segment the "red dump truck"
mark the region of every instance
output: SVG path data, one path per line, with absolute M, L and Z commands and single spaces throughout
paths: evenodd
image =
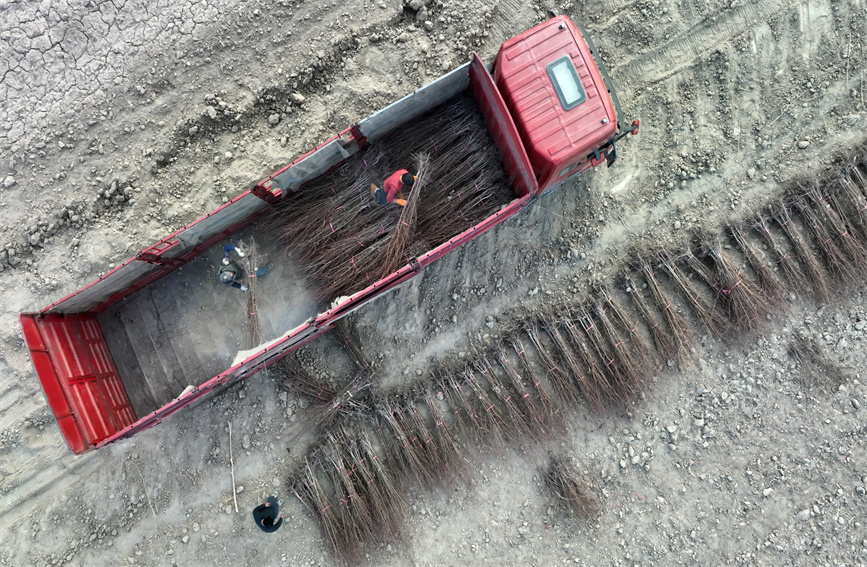
M 20 314 L 22 330 L 34 367 L 62 434 L 73 453 L 86 452 L 152 427 L 176 411 L 255 373 L 329 330 L 334 322 L 420 273 L 427 265 L 520 211 L 543 193 L 573 177 L 605 162 L 609 167 L 617 158 L 617 140 L 638 130 L 638 121 L 624 126 L 615 92 L 593 45 L 583 28 L 566 17 L 556 16 L 502 44 L 492 65 L 485 65 L 475 53 L 471 61 L 343 131 L 217 209 L 151 245 L 95 281 L 36 312 Z M 241 352 L 237 328 L 225 321 L 245 315 L 240 294 L 215 282 L 213 266 L 218 263 L 223 244 L 245 232 L 256 234 L 263 215 L 289 197 L 303 193 L 307 187 L 348 160 L 365 155 L 393 130 L 456 96 L 472 97 L 483 119 L 511 194 L 494 212 L 409 259 L 401 268 L 326 303 L 305 287 L 305 278 L 286 256 L 273 260 L 280 284 L 263 290 L 262 301 L 268 302 L 261 345 Z

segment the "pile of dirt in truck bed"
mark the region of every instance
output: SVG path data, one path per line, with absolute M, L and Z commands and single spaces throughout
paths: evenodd
M 285 249 L 306 264 L 305 272 L 319 285 L 319 291 L 325 299 L 353 293 L 394 271 L 414 257 L 431 249 L 487 217 L 513 198 L 508 178 L 476 104 L 468 94 L 461 94 L 403 126 L 363 152 L 350 158 L 341 166 L 287 197 L 272 214 L 270 223 L 285 245 Z M 371 193 L 371 184 L 382 186 L 383 180 L 396 170 L 407 169 L 417 175 L 421 159 L 429 164 L 412 191 L 418 193 L 414 224 L 401 228 L 403 207 L 397 204 L 380 205 Z M 401 250 L 394 251 L 396 239 Z

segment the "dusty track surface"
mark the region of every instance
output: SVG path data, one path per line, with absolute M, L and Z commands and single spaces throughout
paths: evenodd
M 603 278 L 632 245 L 653 241 L 679 246 L 695 228 L 716 231 L 729 220 L 745 218 L 777 196 L 788 179 L 827 168 L 833 154 L 863 141 L 867 118 L 867 4 L 773 0 L 765 2 L 604 2 L 594 7 L 431 1 L 421 14 L 396 2 L 251 2 L 6 3 L 0 6 L 0 209 L 3 312 L 0 351 L 0 565 L 332 564 L 312 518 L 288 496 L 285 480 L 303 454 L 303 403 L 279 390 L 267 372 L 128 441 L 77 458 L 68 452 L 49 413 L 18 332 L 17 313 L 37 309 L 85 284 L 166 233 L 192 220 L 330 135 L 465 61 L 474 49 L 490 60 L 500 42 L 540 21 L 550 6 L 585 23 L 606 61 L 628 115 L 642 119 L 642 135 L 623 143 L 620 163 L 556 191 L 506 224 L 446 258 L 415 281 L 362 310 L 353 320 L 384 384 L 408 386 L 433 363 L 466 354 L 469 342 L 497 332 L 515 313 L 586 292 L 589 279 Z M 373 565 L 725 564 L 866 564 L 867 463 L 864 441 L 864 289 L 854 290 L 827 306 L 797 295 L 760 333 L 734 345 L 703 339 L 693 370 L 661 373 L 645 398 L 624 415 L 575 414 L 569 439 L 534 452 L 481 454 L 470 463 L 476 479 L 472 487 L 412 493 L 407 547 L 369 550 Z M 553 449 L 576 455 L 601 502 L 602 514 L 588 522 L 567 516 L 543 487 L 538 466 Z M 248 511 L 274 490 L 286 499 L 286 526 L 270 537 L 256 530 Z M 335 342 L 327 338 L 306 348 L 304 362 L 339 381 Z M 819 343 L 825 365 L 807 365 L 789 355 L 795 336 L 807 336 Z M 240 512 L 233 513 L 226 422 L 232 422 Z

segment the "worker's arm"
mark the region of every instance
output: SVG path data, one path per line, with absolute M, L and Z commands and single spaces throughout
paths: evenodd
M 405 206 L 406 204 L 406 200 L 404 199 L 395 199 L 393 202 L 401 206 Z

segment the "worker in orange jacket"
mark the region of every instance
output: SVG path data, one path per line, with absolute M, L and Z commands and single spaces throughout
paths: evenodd
M 406 206 L 406 199 L 402 191 L 405 188 L 411 188 L 418 177 L 411 174 L 404 168 L 395 172 L 384 181 L 382 189 L 373 184 L 371 184 L 371 192 L 375 199 L 381 204 L 392 203 L 396 203 L 401 206 Z

